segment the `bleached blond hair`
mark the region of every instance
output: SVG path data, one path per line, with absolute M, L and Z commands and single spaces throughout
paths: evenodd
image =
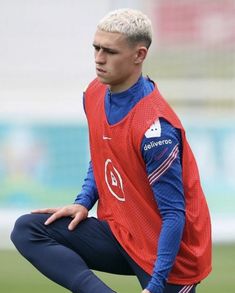
M 126 8 L 124 9 L 120 9 L 109 12 L 105 17 L 101 19 L 97 26 L 97 29 L 102 31 L 120 33 L 126 36 L 130 44 L 136 44 L 142 42 L 148 49 L 151 44 L 152 40 L 152 25 L 150 19 L 144 14 L 140 11 L 132 9 Z

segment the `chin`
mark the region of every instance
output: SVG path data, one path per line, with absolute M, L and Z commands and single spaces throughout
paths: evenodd
M 107 81 L 108 80 L 97 75 L 97 79 L 102 83 L 107 85 L 110 83 Z

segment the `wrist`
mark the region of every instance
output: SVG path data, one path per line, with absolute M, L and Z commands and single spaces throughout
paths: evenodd
M 161 287 L 156 285 L 156 284 L 151 283 L 151 281 L 150 281 L 146 288 L 149 292 L 154 293 L 162 293 L 164 292 L 164 288 Z

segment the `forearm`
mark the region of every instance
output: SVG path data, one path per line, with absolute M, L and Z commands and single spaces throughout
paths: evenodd
M 84 179 L 84 183 L 83 183 L 81 192 L 78 194 L 74 202 L 76 204 L 80 204 L 87 208 L 89 210 L 92 208 L 98 199 L 98 193 L 95 181 L 93 171 L 92 164 L 90 161 L 86 178 Z
M 152 293 L 162 293 L 166 284 L 167 278 L 173 266 L 179 249 L 184 227 L 185 219 L 184 212 L 181 211 L 176 213 L 172 212 L 167 213 L 163 218 L 163 223 L 160 235 L 158 244 L 157 257 L 154 268 L 152 277 L 146 289 L 147 289 Z

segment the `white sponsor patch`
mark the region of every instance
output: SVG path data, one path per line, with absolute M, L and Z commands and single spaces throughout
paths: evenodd
M 159 118 L 150 126 L 150 127 L 145 133 L 145 137 L 147 138 L 160 137 L 161 135 L 161 126 Z
M 155 141 L 151 141 L 148 143 L 144 145 L 144 150 L 146 151 L 152 149 L 152 148 L 164 145 L 172 144 L 172 140 L 170 139 L 165 139 L 167 140 Z

